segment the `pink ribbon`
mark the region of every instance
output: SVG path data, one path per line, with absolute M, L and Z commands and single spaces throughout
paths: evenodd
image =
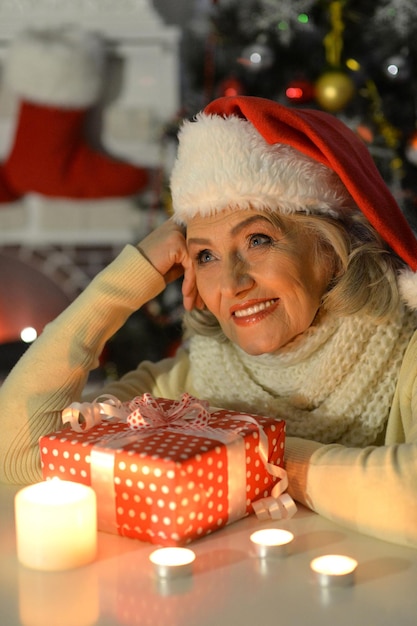
M 127 422 L 131 429 L 136 430 L 174 426 L 181 428 L 189 427 L 191 422 L 193 427 L 202 428 L 208 426 L 210 419 L 209 404 L 205 401 L 198 400 L 194 397 L 187 393 L 184 393 L 179 401 L 173 402 L 169 408 L 165 409 L 163 405 L 163 401 L 156 399 L 149 393 L 145 393 L 140 397 L 138 396 L 128 403 L 130 412 L 127 418 Z

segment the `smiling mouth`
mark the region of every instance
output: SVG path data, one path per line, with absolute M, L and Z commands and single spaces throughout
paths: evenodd
M 266 310 L 272 306 L 277 303 L 278 299 L 273 299 L 255 304 L 247 308 L 234 311 L 233 314 L 236 318 L 240 318 L 252 316 Z

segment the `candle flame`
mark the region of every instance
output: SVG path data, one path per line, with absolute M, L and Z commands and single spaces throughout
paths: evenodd
M 250 538 L 253 543 L 269 546 L 274 546 L 285 545 L 293 540 L 294 536 L 291 532 L 285 530 L 277 529 L 264 529 L 255 532 L 251 534 Z
M 311 567 L 315 572 L 328 575 L 339 576 L 348 574 L 354 571 L 357 566 L 357 561 L 349 557 L 340 555 L 327 555 L 314 559 L 311 563 Z
M 153 551 L 148 559 L 156 565 L 163 565 L 173 567 L 186 565 L 192 563 L 195 559 L 195 554 L 191 549 L 173 547 L 171 548 L 163 548 Z

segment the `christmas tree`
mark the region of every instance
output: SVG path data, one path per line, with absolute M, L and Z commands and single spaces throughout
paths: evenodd
M 213 98 L 225 95 L 247 94 L 270 98 L 293 107 L 319 108 L 338 116 L 365 141 L 383 176 L 414 229 L 417 229 L 417 129 L 416 110 L 417 76 L 414 70 L 417 54 L 417 1 L 409 0 L 201 0 L 196 5 L 195 14 L 184 34 L 183 47 L 183 101 L 185 114 L 191 116 Z

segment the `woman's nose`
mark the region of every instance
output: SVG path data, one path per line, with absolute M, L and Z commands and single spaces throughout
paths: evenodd
M 248 263 L 238 255 L 233 255 L 228 261 L 222 276 L 222 283 L 221 288 L 223 292 L 230 296 L 234 296 L 250 289 L 253 285 L 254 281 L 251 275 Z

